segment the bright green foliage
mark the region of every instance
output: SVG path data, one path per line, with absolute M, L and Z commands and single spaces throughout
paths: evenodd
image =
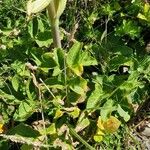
M 56 9 L 60 20 L 60 38 L 62 42 L 62 47 L 57 48 L 53 42 L 53 33 L 52 24 L 50 25 L 46 12 L 43 11 L 48 4 L 38 10 L 29 8 L 32 15 L 31 21 L 26 18 L 26 2 L 22 0 L 17 1 L 5 0 L 5 2 L 1 2 L 0 16 L 0 133 L 0 149 L 11 149 L 20 142 L 19 148 L 23 150 L 36 148 L 45 149 L 76 149 L 111 149 L 124 149 L 124 147 L 131 148 L 125 143 L 129 136 L 128 126 L 133 118 L 136 114 L 135 106 L 139 107 L 147 100 L 150 94 L 150 59 L 149 52 L 145 50 L 145 46 L 149 41 L 149 8 L 149 4 L 141 0 L 123 1 L 119 0 L 103 1 L 67 1 L 67 5 L 58 4 L 57 0 L 55 2 Z M 136 147 L 137 143 L 132 139 L 129 141 Z M 32 5 L 39 1 L 37 0 Z

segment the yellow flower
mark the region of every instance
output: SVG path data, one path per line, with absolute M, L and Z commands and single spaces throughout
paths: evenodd
M 100 116 L 98 119 L 97 125 L 99 129 L 104 130 L 104 120 L 103 122 Z
M 101 142 L 106 133 L 113 133 L 117 131 L 121 123 L 118 119 L 113 116 L 109 116 L 111 117 L 105 121 L 102 120 L 100 116 L 97 123 L 98 128 L 96 133 L 93 138 L 95 138 L 93 139 L 97 142 Z
M 0 124 L 0 133 L 3 133 L 4 131 L 4 125 L 2 124 Z
M 109 116 L 111 117 L 106 121 L 105 121 L 103 125 L 106 133 L 113 133 L 117 131 L 121 123 L 118 119 L 113 116 Z

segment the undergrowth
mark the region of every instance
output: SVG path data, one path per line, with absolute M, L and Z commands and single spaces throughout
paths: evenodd
M 35 149 L 61 149 L 65 150 L 82 149 L 109 149 L 130 149 L 130 143 L 138 149 L 140 147 L 138 142 L 132 136 L 130 130 L 130 122 L 136 115 L 138 108 L 149 98 L 150 72 L 149 42 L 150 20 L 149 16 L 150 12 L 150 5 L 142 0 L 124 1 L 117 0 L 95 1 L 67 1 L 67 5 L 65 10 L 60 18 L 60 32 L 62 48 L 58 48 L 54 47 L 52 33 L 46 11 L 33 15 L 31 20 L 27 20 L 26 7 L 28 1 L 22 0 L 6 0 L 0 2 L 0 102 L 0 149 L 16 149 L 26 150 Z

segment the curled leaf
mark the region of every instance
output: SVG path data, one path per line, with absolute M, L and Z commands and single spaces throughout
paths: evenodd
M 29 0 L 27 4 L 27 12 L 28 16 L 31 16 L 31 14 L 37 13 L 42 11 L 49 5 L 52 0 L 36 0 L 32 2 L 32 0 Z
M 54 0 L 56 13 L 56 17 L 59 18 L 63 12 L 66 6 L 67 0 Z

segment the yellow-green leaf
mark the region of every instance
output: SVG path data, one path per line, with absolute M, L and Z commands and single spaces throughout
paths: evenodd
M 74 119 L 78 117 L 80 113 L 80 109 L 76 107 L 75 107 L 73 111 L 69 113 Z
M 83 65 L 81 64 L 78 65 L 74 67 L 69 68 L 78 76 L 81 76 L 83 72 Z
M 149 11 L 150 7 L 149 3 L 145 3 L 144 8 L 144 13 L 147 13 Z
M 148 21 L 147 20 L 147 18 L 142 14 L 140 12 L 137 16 L 137 18 L 144 20 Z
M 27 4 L 27 13 L 29 17 L 31 14 L 32 14 L 40 12 L 46 8 L 50 3 L 52 0 L 36 0 L 32 2 L 32 0 L 29 0 Z
M 66 6 L 67 0 L 54 0 L 55 5 L 56 17 L 59 18 L 63 12 Z
M 52 134 L 56 134 L 57 133 L 56 130 L 55 123 L 53 123 L 46 129 L 46 133 L 52 135 Z
M 103 136 L 99 135 L 96 135 L 93 137 L 96 142 L 102 142 L 103 140 Z
M 98 127 L 96 134 L 97 135 L 105 136 L 103 135 L 105 135 L 104 131 L 103 131 L 99 128 Z
M 56 111 L 54 119 L 56 119 L 60 118 L 63 114 L 63 112 L 59 109 L 57 110 Z
M 57 133 L 56 130 L 55 123 L 52 123 L 48 128 L 39 130 L 40 134 L 43 135 L 46 133 L 47 134 L 52 135 Z

